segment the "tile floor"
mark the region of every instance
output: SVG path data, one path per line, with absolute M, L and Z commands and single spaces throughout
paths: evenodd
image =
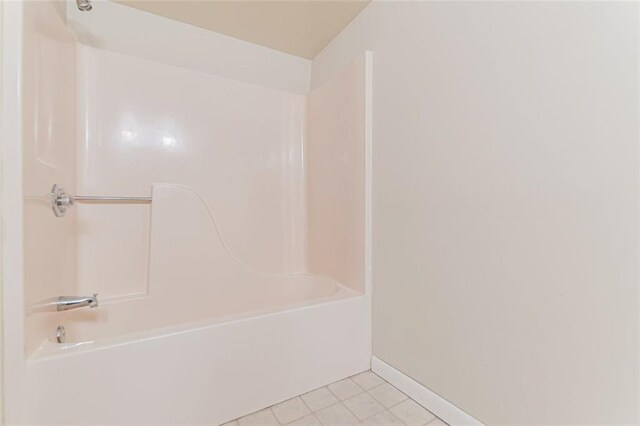
M 371 371 L 367 371 L 354 376 L 315 390 L 230 422 L 224 426 L 278 426 L 282 425 L 301 426 L 393 425 L 415 425 L 444 426 L 444 422 Z

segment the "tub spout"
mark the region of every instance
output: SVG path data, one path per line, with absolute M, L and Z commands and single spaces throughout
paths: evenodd
M 83 307 L 96 308 L 98 305 L 98 301 L 97 294 L 93 294 L 92 296 L 62 296 L 49 299 L 33 304 L 28 308 L 29 312 L 41 312 L 64 311 Z
M 90 308 L 96 308 L 98 304 L 97 294 L 94 293 L 92 296 L 62 296 L 58 298 L 56 303 L 57 307 L 57 311 L 64 311 L 72 309 L 84 307 L 88 306 Z

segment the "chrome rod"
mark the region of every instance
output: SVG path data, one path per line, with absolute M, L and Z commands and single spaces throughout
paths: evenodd
M 71 197 L 74 201 L 79 202 L 122 202 L 145 203 L 152 203 L 152 197 L 140 196 L 91 196 L 77 195 Z
M 85 195 L 73 196 L 66 193 L 63 187 L 56 184 L 53 187 L 49 195 L 50 203 L 56 217 L 63 217 L 65 214 L 67 209 L 73 206 L 76 202 L 81 203 L 120 203 L 143 204 L 147 204 L 152 203 L 152 197 L 148 196 L 91 196 Z

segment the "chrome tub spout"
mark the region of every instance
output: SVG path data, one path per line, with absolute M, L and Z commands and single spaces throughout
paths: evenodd
M 73 309 L 85 307 L 94 308 L 98 307 L 98 301 L 97 294 L 93 294 L 92 296 L 61 296 L 49 299 L 33 304 L 28 307 L 28 312 L 54 312 L 65 311 Z
M 93 294 L 92 296 L 60 296 L 55 303 L 57 307 L 56 311 L 64 311 L 83 307 L 96 308 L 98 304 L 97 294 Z

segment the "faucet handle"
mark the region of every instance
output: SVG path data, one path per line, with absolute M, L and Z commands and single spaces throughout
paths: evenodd
M 65 189 L 61 186 L 57 184 L 54 184 L 51 191 L 49 195 L 51 207 L 56 217 L 64 217 L 66 210 L 74 204 L 74 200 L 72 196 L 66 193 Z

